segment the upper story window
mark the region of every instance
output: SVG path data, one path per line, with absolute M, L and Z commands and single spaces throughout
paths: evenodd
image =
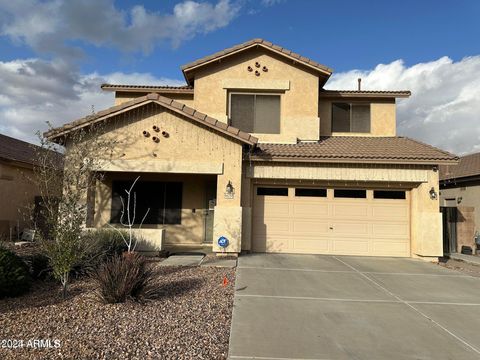
M 231 125 L 243 131 L 250 133 L 255 133 L 280 134 L 280 95 L 258 94 L 246 94 L 232 93 L 230 96 L 230 109 L 229 113 Z
M 332 132 L 369 133 L 371 128 L 370 104 L 362 104 L 340 103 L 332 103 Z

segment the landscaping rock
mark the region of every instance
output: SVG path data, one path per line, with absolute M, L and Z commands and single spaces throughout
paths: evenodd
M 155 264 L 158 277 L 158 297 L 143 304 L 128 302 L 121 304 L 103 305 L 95 301 L 93 294 L 93 283 L 89 280 L 79 280 L 74 282 L 69 290 L 69 299 L 61 300 L 59 286 L 55 283 L 37 284 L 30 294 L 14 299 L 5 299 L 0 302 L 0 340 L 23 340 L 23 347 L 15 348 L 0 348 L 0 359 L 117 359 L 225 359 L 227 355 L 233 300 L 235 273 L 233 269 L 220 269 L 212 267 L 193 267 L 159 266 Z M 49 345 L 45 340 L 50 340 L 51 347 L 34 348 L 25 346 L 29 340 L 44 340 L 43 345 Z M 60 341 L 60 347 L 55 347 L 55 340 Z M 224 287 L 224 276 L 229 280 Z

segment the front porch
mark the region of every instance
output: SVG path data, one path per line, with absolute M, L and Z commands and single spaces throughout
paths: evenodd
M 87 227 L 98 228 L 112 227 L 128 229 L 120 223 L 128 223 L 127 204 L 128 200 L 126 192 L 137 178 L 130 200 L 130 219 L 134 224 L 134 232 L 141 239 L 137 250 L 153 252 L 165 251 L 174 252 L 184 251 L 210 253 L 212 249 L 214 221 L 217 189 L 217 176 L 212 174 L 187 174 L 108 171 L 104 173 L 103 177 L 96 183 L 95 190 L 90 192 L 88 199 L 89 215 L 87 221 Z M 132 218 L 135 210 L 135 219 Z

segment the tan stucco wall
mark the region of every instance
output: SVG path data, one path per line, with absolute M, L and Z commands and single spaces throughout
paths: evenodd
M 115 94 L 115 98 L 114 105 L 118 105 L 123 103 L 148 94 L 147 92 L 126 92 L 117 91 Z M 178 101 L 188 106 L 193 107 L 193 94 L 170 94 L 172 93 L 164 94 L 161 93 L 159 94 Z
M 476 226 L 475 230 L 480 231 L 480 185 L 475 185 L 473 186 L 469 186 L 459 187 L 455 188 L 441 189 L 441 194 L 440 196 L 442 205 L 446 205 L 445 199 L 455 198 L 455 200 L 462 198 L 460 203 L 455 201 L 455 206 L 466 206 L 475 208 L 475 218 L 474 216 Z
M 235 91 L 256 92 L 261 91 L 281 94 L 281 125 L 280 134 L 255 134 L 262 142 L 287 142 L 294 143 L 298 138 L 302 140 L 315 140 L 319 138 L 318 100 L 319 80 L 317 76 L 306 69 L 296 66 L 282 58 L 263 49 L 252 49 L 199 70 L 195 75 L 194 93 L 194 108 L 222 121 L 227 122 L 228 100 L 228 91 Z M 246 71 L 248 66 L 253 67 L 254 71 L 250 72 Z M 260 62 L 261 68 L 255 68 L 255 62 Z M 260 71 L 260 76 L 254 75 L 255 69 Z M 267 66 L 268 72 L 261 71 L 263 66 Z
M 9 235 L 10 228 L 15 229 L 19 223 L 20 231 L 25 227 L 29 225 L 28 217 L 29 211 L 33 206 L 35 196 L 40 194 L 32 180 L 34 173 L 29 167 L 21 167 L 11 163 L 0 162 L 0 237 Z
M 320 98 L 319 105 L 320 129 L 321 136 L 341 135 L 356 136 L 396 136 L 396 109 L 395 100 L 387 100 L 371 99 L 365 100 L 340 98 L 336 99 L 326 98 Z M 371 103 L 371 129 L 370 133 L 332 133 L 331 128 L 331 114 L 332 102 L 366 103 Z
M 120 115 L 109 121 L 102 138 L 115 139 L 116 144 L 112 150 L 111 160 L 123 160 L 126 165 L 123 171 L 128 172 L 133 168 L 141 168 L 145 161 L 159 161 L 162 169 L 168 164 L 168 173 L 185 172 L 185 168 L 190 162 L 195 169 L 199 163 L 211 163 L 204 168 L 218 169 L 219 165 L 223 170 L 221 174 L 209 176 L 217 179 L 217 205 L 215 209 L 214 226 L 214 237 L 220 234 L 229 237 L 231 245 L 227 251 L 236 251 L 240 248 L 241 226 L 241 216 L 236 219 L 229 216 L 233 211 L 241 214 L 240 200 L 241 191 L 242 144 L 206 127 L 195 125 L 192 121 L 182 117 L 157 105 L 151 104 Z M 191 215 L 191 209 L 202 206 L 203 196 L 201 176 L 171 175 L 186 179 L 184 187 L 184 216 L 188 221 L 183 229 L 167 229 L 165 236 L 165 243 L 181 243 L 186 244 L 197 243 L 203 231 L 203 223 L 199 214 Z M 108 205 L 111 200 L 107 182 L 99 187 L 104 190 L 104 195 L 98 195 L 96 201 L 104 207 L 105 215 L 109 213 Z M 231 199 L 225 197 L 225 190 L 229 180 L 235 189 L 235 196 Z M 153 124 L 168 133 L 168 138 L 152 130 Z M 96 219 L 96 226 L 103 226 L 108 216 L 102 216 L 102 220 Z M 109 155 L 99 153 L 98 158 L 109 160 Z M 142 133 L 145 129 L 150 132 L 151 137 L 144 137 Z M 158 136 L 160 140 L 157 144 L 152 140 L 152 136 Z M 142 180 L 146 174 L 142 171 Z
M 428 173 L 428 181 L 421 184 L 411 191 L 412 200 L 411 219 L 412 226 L 411 235 L 412 242 L 411 246 L 412 252 L 412 256 L 430 257 L 443 256 L 442 227 L 442 216 L 439 209 L 440 204 L 439 197 L 439 182 L 438 171 L 430 170 Z M 429 191 L 433 188 L 437 195 L 437 199 L 431 199 Z

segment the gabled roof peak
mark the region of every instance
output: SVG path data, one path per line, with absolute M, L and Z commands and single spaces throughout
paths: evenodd
M 323 74 L 327 79 L 332 73 L 334 70 L 315 61 L 300 55 L 280 46 L 266 40 L 259 38 L 255 38 L 245 42 L 220 51 L 196 60 L 181 67 L 188 84 L 192 84 L 192 77 L 188 75 L 198 68 L 220 59 L 237 53 L 251 48 L 255 46 L 260 46 L 287 58 L 299 63 Z

